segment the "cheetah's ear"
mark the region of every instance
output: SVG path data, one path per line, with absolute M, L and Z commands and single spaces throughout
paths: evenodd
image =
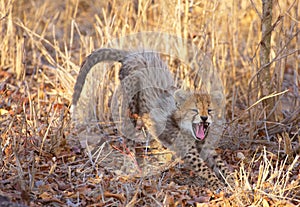
M 177 107 L 182 105 L 189 96 L 191 95 L 190 92 L 187 91 L 182 89 L 179 89 L 175 91 L 174 95 L 176 103 L 176 105 Z

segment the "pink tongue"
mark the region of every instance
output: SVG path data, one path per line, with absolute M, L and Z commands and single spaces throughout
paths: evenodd
M 205 135 L 204 131 L 204 127 L 203 124 L 199 124 L 198 126 L 197 124 L 196 135 L 196 136 L 202 140 L 204 139 Z

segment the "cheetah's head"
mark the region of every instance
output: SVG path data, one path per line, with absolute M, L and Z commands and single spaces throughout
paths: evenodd
M 177 106 L 177 111 L 175 112 L 176 116 L 175 117 L 180 128 L 186 132 L 190 133 L 195 139 L 199 141 L 203 141 L 209 132 L 209 128 L 212 122 L 212 118 L 210 114 L 210 96 L 205 93 L 195 93 L 189 92 L 182 90 L 178 90 L 175 94 L 175 98 Z

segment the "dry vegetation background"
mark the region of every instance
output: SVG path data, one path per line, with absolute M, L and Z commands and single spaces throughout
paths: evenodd
M 230 206 L 300 206 L 299 184 L 300 104 L 299 88 L 300 60 L 300 15 L 299 0 L 273 1 L 273 22 L 271 46 L 271 83 L 273 90 L 268 92 L 268 98 L 273 95 L 275 107 L 270 110 L 265 110 L 257 81 L 257 73 L 260 69 L 259 63 L 261 12 L 261 2 L 257 0 L 227 1 L 140 0 L 126 1 L 117 0 L 101 1 L 75 0 L 54 1 L 46 0 L 0 0 L 0 132 L 1 136 L 0 149 L 0 205 L 5 196 L 16 202 L 23 203 L 30 206 L 175 206 Z M 112 39 L 141 31 L 159 31 L 189 39 L 211 57 L 223 82 L 226 98 L 226 112 L 227 124 L 219 151 L 236 173 L 237 186 L 230 190 L 230 195 L 217 195 L 209 202 L 209 196 L 200 196 L 196 189 L 168 181 L 178 172 L 172 169 L 160 175 L 143 178 L 124 176 L 106 170 L 93 164 L 88 156 L 79 149 L 79 144 L 68 139 L 72 135 L 69 108 L 74 83 L 81 63 L 92 50 L 100 47 Z

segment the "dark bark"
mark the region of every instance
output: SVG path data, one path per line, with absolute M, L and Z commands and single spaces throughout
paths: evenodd
M 272 76 L 270 68 L 270 61 L 271 41 L 271 37 L 273 28 L 272 25 L 272 10 L 273 0 L 262 0 L 262 13 L 261 26 L 262 38 L 260 44 L 260 66 L 258 74 L 258 82 L 260 90 L 260 95 L 259 99 L 270 94 L 274 91 L 274 86 L 272 83 Z M 274 111 L 272 114 L 271 112 L 274 106 L 274 98 L 269 98 L 262 101 L 263 105 L 263 106 L 266 110 L 266 116 L 268 117 L 268 121 L 275 121 L 275 116 Z

